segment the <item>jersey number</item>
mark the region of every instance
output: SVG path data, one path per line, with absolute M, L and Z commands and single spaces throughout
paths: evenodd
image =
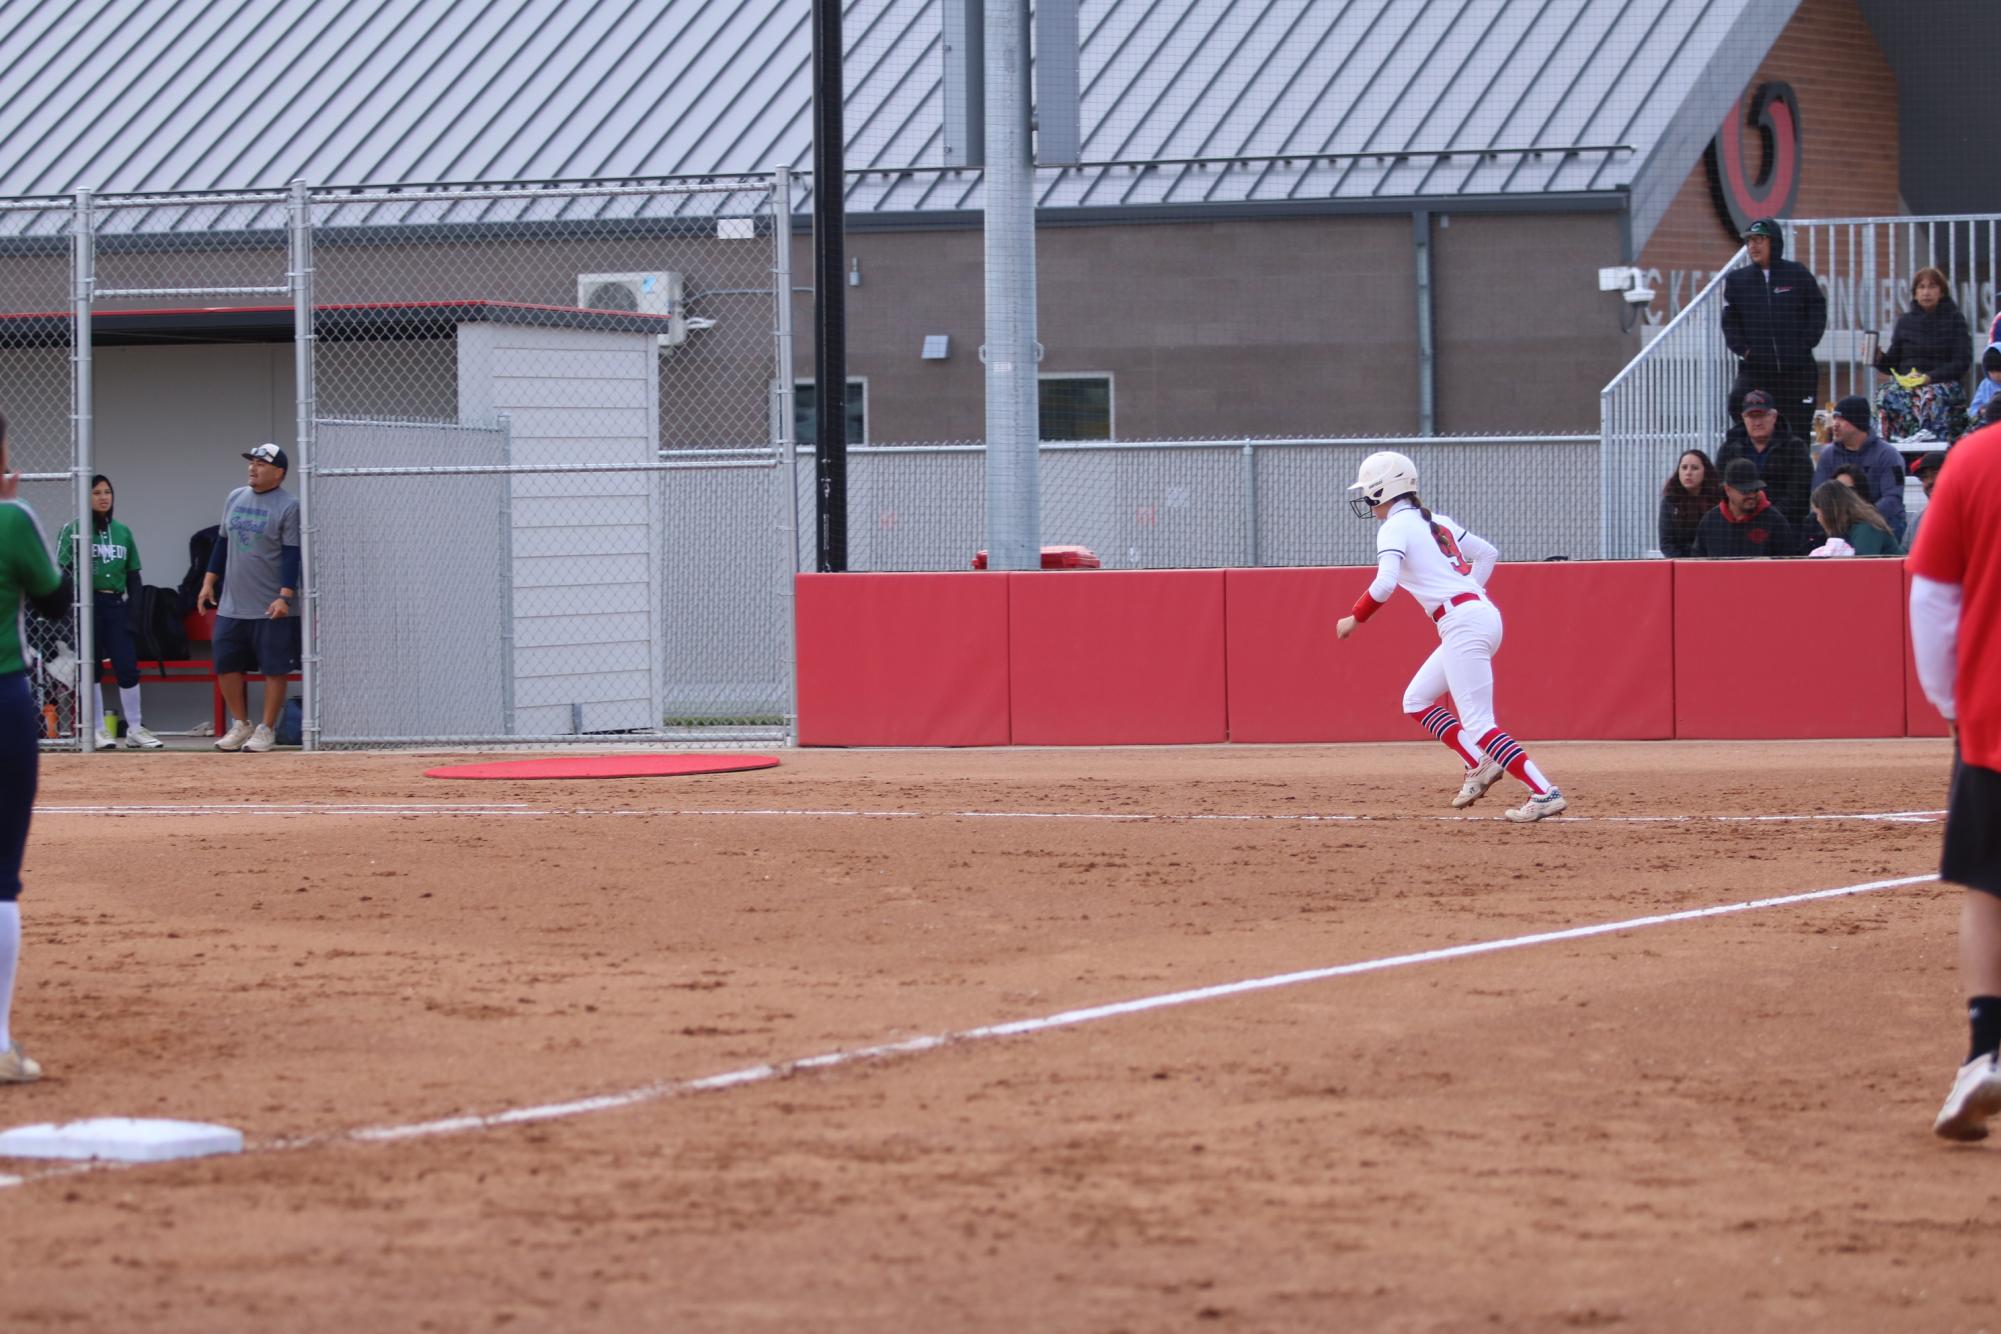
M 1433 525 L 1433 533 L 1439 548 L 1452 564 L 1455 571 L 1463 576 L 1470 575 L 1472 566 L 1464 557 L 1451 533 L 1441 525 Z

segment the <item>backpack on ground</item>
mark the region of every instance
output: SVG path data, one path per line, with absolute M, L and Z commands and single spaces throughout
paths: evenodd
M 283 745 L 302 745 L 303 702 L 297 695 L 286 698 L 275 735 L 277 743 Z
M 176 589 L 144 585 L 141 590 L 136 640 L 137 656 L 142 660 L 162 662 L 189 659 L 191 648 L 183 627 Z M 161 668 L 161 675 L 166 676 L 165 669 Z

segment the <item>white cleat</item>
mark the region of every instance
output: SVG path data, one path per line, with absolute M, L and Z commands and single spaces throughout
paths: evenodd
M 261 753 L 270 751 L 276 744 L 275 734 L 271 728 L 260 723 L 255 728 L 249 739 L 243 743 L 242 748 L 245 752 Z
M 100 729 L 95 731 L 95 745 L 98 750 L 110 750 L 117 748 L 117 742 L 115 738 L 104 730 Z
M 125 747 L 136 749 L 158 749 L 164 747 L 164 743 L 146 728 L 138 726 L 129 726 L 124 741 Z
M 1952 1088 L 1935 1121 L 1934 1133 L 1941 1138 L 1964 1142 L 1978 1141 L 1988 1136 L 1987 1120 L 2001 1110 L 2001 1070 L 1993 1056 L 1982 1056 L 1959 1068 Z
M 17 1084 L 34 1082 L 42 1077 L 42 1070 L 39 1064 L 21 1052 L 17 1043 L 0 1050 L 0 1084 Z
M 1468 772 L 1460 790 L 1450 803 L 1454 809 L 1463 809 L 1478 801 L 1506 772 L 1490 758 L 1483 760 L 1478 767 Z
M 252 737 L 255 729 L 248 721 L 236 720 L 227 731 L 213 743 L 217 750 L 231 752 L 240 751 Z
M 1504 816 L 1511 821 L 1521 823 L 1536 822 L 1559 814 L 1567 809 L 1567 802 L 1559 789 L 1552 787 L 1548 792 L 1530 797 L 1521 807 L 1508 809 Z

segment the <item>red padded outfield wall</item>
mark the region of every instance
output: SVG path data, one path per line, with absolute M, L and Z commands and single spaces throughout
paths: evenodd
M 991 746 L 1010 742 L 1006 579 L 984 574 L 800 574 L 795 577 L 800 745 Z
M 798 584 L 800 743 L 810 745 L 943 745 L 1369 741 L 1418 739 L 1400 708 L 1404 685 L 1437 642 L 1434 626 L 1402 595 L 1345 644 L 1332 631 L 1371 576 L 1368 569 L 1252 569 L 1220 571 L 799 575 Z M 1921 695 L 1910 663 L 1901 562 L 1883 560 L 1725 562 L 1571 562 L 1501 565 L 1490 584 L 1505 617 L 1506 637 L 1496 663 L 1498 721 L 1526 743 L 1541 739 L 1786 738 L 1942 735 L 1944 726 Z
M 1495 660 L 1497 720 L 1521 739 L 1659 739 L 1673 736 L 1673 567 L 1664 561 L 1501 565 L 1489 585 L 1504 615 L 1504 642 Z M 1407 682 L 1438 644 L 1436 628 L 1410 597 L 1398 595 L 1345 643 L 1334 636 L 1333 625 L 1348 612 L 1372 575 L 1370 569 L 1258 569 L 1227 572 L 1229 723 L 1231 740 L 1249 742 L 1414 740 L 1422 737 L 1400 708 Z
M 1190 744 L 1227 740 L 1224 617 L 1225 572 L 1218 570 L 1144 572 L 1077 571 L 1009 574 L 1009 669 L 1012 737 L 1017 744 Z
M 1858 559 L 1745 562 L 1675 562 L 1676 736 L 1685 738 L 1781 739 L 1894 737 L 1906 735 L 1906 632 L 1901 561 Z
M 1911 577 L 1906 570 L 1901 585 L 1902 604 L 1899 609 L 1899 618 L 1905 633 L 1905 670 L 1906 734 L 1915 737 L 1944 737 L 1950 734 L 1946 722 L 1927 698 L 1917 677 L 1915 662 L 1910 646 L 1908 608 Z

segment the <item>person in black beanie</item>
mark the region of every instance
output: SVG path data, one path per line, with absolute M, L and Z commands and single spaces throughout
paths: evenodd
M 1759 388 L 1771 393 L 1785 432 L 1804 439 L 1811 433 L 1820 376 L 1813 352 L 1826 330 L 1826 299 L 1816 279 L 1805 266 L 1784 258 L 1784 235 L 1778 221 L 1763 218 L 1748 226 L 1743 236 L 1751 263 L 1725 275 L 1722 331 L 1727 346 L 1740 360 L 1728 403 L 1733 421 L 1740 416 L 1744 395 Z
M 1813 488 L 1835 478 L 1836 471 L 1845 467 L 1856 467 L 1868 484 L 1865 496 L 1891 525 L 1893 534 L 1901 545 L 1908 522 L 1903 502 L 1904 466 L 1901 454 L 1872 429 L 1870 405 L 1865 398 L 1852 394 L 1837 403 L 1832 421 L 1833 442 L 1822 452 L 1813 472 Z

